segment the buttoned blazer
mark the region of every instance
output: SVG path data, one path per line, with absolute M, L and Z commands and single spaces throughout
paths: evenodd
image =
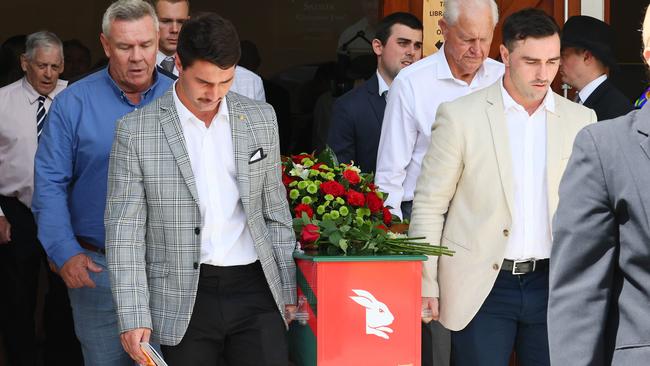
M 328 136 L 328 144 L 336 154 L 339 161 L 343 163 L 349 163 L 353 161 L 365 172 L 375 172 L 377 154 L 386 101 L 384 97 L 378 94 L 379 90 L 377 72 L 372 77 L 358 87 L 348 92 L 336 100 L 333 107 Z
M 594 110 L 599 121 L 615 118 L 626 114 L 633 110 L 633 106 L 627 97 L 621 92 L 607 79 L 594 90 L 584 102 L 583 105 Z
M 590 366 L 620 366 L 647 365 L 650 358 L 650 318 L 647 314 L 650 302 L 650 193 L 650 103 L 641 108 L 619 118 L 590 125 L 577 135 L 573 151 L 559 189 L 560 200 L 553 229 L 554 241 L 551 259 L 548 321 L 550 358 L 552 365 Z
M 425 238 L 432 245 L 444 245 L 455 251 L 454 256 L 430 257 L 423 265 L 422 297 L 439 297 L 441 323 L 450 330 L 461 330 L 471 321 L 491 290 L 501 267 L 511 226 L 514 195 L 510 146 L 501 90 L 500 80 L 489 87 L 440 106 L 432 130 L 431 143 L 423 161 L 422 170 L 417 183 L 409 235 Z M 547 182 L 549 223 L 559 201 L 557 191 L 560 179 L 570 154 L 574 137 L 583 126 L 596 120 L 595 112 L 555 94 L 555 112 L 547 111 L 546 176 Z
M 142 109 L 129 114 L 118 122 L 110 158 L 107 205 L 105 216 L 107 257 L 112 291 L 116 306 L 120 332 L 142 327 L 153 329 L 153 341 L 166 345 L 178 345 L 186 331 L 194 305 L 199 277 L 201 217 L 198 194 L 182 129 L 171 90 Z M 295 304 L 295 265 L 291 256 L 296 244 L 284 186 L 281 180 L 278 131 L 275 114 L 268 104 L 255 101 L 231 92 L 226 98 L 228 108 L 239 192 L 257 254 L 279 312 L 284 313 L 284 304 Z M 263 152 L 263 159 L 251 163 L 250 158 L 261 148 Z

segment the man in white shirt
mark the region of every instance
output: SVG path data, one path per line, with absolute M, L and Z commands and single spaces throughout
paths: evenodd
M 608 79 L 607 75 L 610 69 L 617 67 L 615 56 L 612 48 L 613 36 L 612 31 L 609 25 L 595 18 L 587 16 L 573 16 L 565 23 L 562 34 L 562 63 L 560 69 L 562 81 L 577 90 L 575 101 L 595 111 L 599 121 L 618 117 L 631 111 L 633 107 L 629 99 L 612 83 Z
M 179 78 L 166 94 L 147 106 L 128 115 L 118 122 L 110 160 L 105 220 L 107 256 L 123 347 L 140 364 L 146 363 L 139 342 L 152 340 L 160 344 L 168 365 L 217 365 L 223 360 L 230 365 L 288 365 L 286 327 L 296 302 L 295 266 L 292 255 L 296 243 L 285 190 L 281 180 L 278 129 L 275 115 L 270 105 L 229 92 L 240 55 L 239 38 L 232 24 L 213 12 L 188 19 L 179 35 L 176 65 L 180 72 Z
M 44 254 L 37 237 L 37 229 L 30 209 L 33 191 L 34 159 L 41 131 L 47 121 L 46 116 L 54 97 L 67 86 L 67 82 L 58 78 L 64 67 L 62 43 L 54 33 L 42 31 L 27 36 L 26 53 L 21 56 L 21 64 L 25 77 L 0 89 L 0 285 L 4 299 L 0 316 L 9 362 L 13 365 L 35 365 L 37 359 L 34 321 L 39 271 Z M 68 309 L 67 317 L 71 320 L 71 314 Z M 65 333 L 61 328 L 59 338 Z M 66 315 L 60 312 L 59 317 Z
M 189 9 L 190 5 L 189 0 L 155 0 L 154 4 L 159 21 L 159 48 L 156 62 L 161 68 L 167 72 L 169 76 L 175 79 L 179 74 L 178 70 L 174 64 L 178 40 L 178 36 L 184 22 L 188 20 L 190 16 Z M 235 69 L 235 79 L 231 91 L 238 93 L 252 99 L 260 101 L 266 101 L 262 80 L 258 75 L 243 67 L 237 66 Z
M 452 100 L 492 84 L 503 74 L 503 64 L 487 58 L 491 43 L 494 28 L 498 21 L 498 11 L 496 3 L 492 0 L 446 0 L 445 5 L 445 16 L 439 22 L 446 42 L 440 51 L 401 71 L 391 86 L 383 121 L 377 159 L 376 182 L 383 191 L 388 193 L 387 205 L 392 206 L 392 213 L 404 218 L 409 218 L 416 181 L 420 171 L 420 164 L 429 144 L 431 127 L 434 122 L 437 108 L 440 103 Z M 405 202 L 403 210 L 401 206 Z
M 560 65 L 560 30 L 553 18 L 541 10 L 529 8 L 511 14 L 504 22 L 500 53 L 505 65 L 505 76 L 487 88 L 439 106 L 431 134 L 431 143 L 422 163 L 422 171 L 418 180 L 409 235 L 425 237 L 431 245 L 444 245 L 455 251 L 454 257 L 430 257 L 423 267 L 422 284 L 423 308 L 432 310 L 433 318 L 452 331 L 452 357 L 456 366 L 506 366 L 514 347 L 520 365 L 549 365 L 547 313 L 551 243 L 551 219 L 557 206 L 559 182 L 571 152 L 574 136 L 587 124 L 596 120 L 595 113 L 552 92 L 550 86 Z
M 402 70 L 391 85 L 383 120 L 377 156 L 375 180 L 381 190 L 388 193 L 386 204 L 392 207 L 391 212 L 406 219 L 410 216 L 416 181 L 420 172 L 420 165 L 430 142 L 431 127 L 434 122 L 437 108 L 440 103 L 453 100 L 494 83 L 503 73 L 503 64 L 487 58 L 492 39 L 494 28 L 498 21 L 498 9 L 494 0 L 446 0 L 444 18 L 439 21 L 446 42 L 441 50 Z M 449 332 L 436 322 L 430 322 L 423 330 L 423 353 L 432 353 L 435 366 L 449 366 Z M 435 347 L 432 351 L 428 348 L 431 343 Z M 422 357 L 425 362 L 429 357 Z

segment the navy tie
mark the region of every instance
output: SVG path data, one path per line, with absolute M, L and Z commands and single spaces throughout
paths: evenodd
M 44 123 L 47 112 L 45 108 L 44 104 L 46 97 L 42 95 L 38 97 L 38 106 L 36 118 L 37 122 L 37 136 L 40 140 L 40 137 Z

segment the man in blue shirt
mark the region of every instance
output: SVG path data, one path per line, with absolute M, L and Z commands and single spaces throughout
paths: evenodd
M 126 114 L 144 106 L 164 93 L 172 85 L 172 80 L 156 71 L 156 56 L 158 41 L 158 22 L 153 7 L 142 0 L 119 0 L 111 5 L 104 14 L 100 39 L 109 63 L 107 67 L 77 82 L 58 95 L 48 113 L 48 122 L 41 138 L 35 161 L 35 186 L 33 209 L 37 219 L 39 239 L 69 289 L 77 336 L 81 343 L 86 365 L 131 365 L 132 361 L 121 347 L 114 303 L 111 294 L 104 249 L 104 227 L 103 220 L 106 197 L 108 162 L 116 121 Z

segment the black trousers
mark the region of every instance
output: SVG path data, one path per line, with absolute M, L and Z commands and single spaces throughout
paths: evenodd
M 41 266 L 45 265 L 45 255 L 37 238 L 37 229 L 31 210 L 14 197 L 0 196 L 0 205 L 6 218 L 11 225 L 11 242 L 0 246 L 0 298 L 0 325 L 9 362 L 11 366 L 36 365 L 40 354 L 35 337 L 35 311 L 39 282 L 39 274 Z M 49 365 L 63 364 L 68 365 L 81 365 L 81 353 L 79 344 L 75 337 L 70 307 L 65 286 L 58 276 L 48 270 L 48 290 L 45 300 L 44 327 L 46 333 L 44 356 L 44 364 Z
M 226 267 L 202 265 L 196 300 L 188 328 L 181 342 L 176 346 L 162 346 L 164 358 L 170 366 L 215 366 L 219 365 L 240 366 L 287 366 L 288 356 L 285 325 L 271 293 L 259 261 L 249 265 Z

